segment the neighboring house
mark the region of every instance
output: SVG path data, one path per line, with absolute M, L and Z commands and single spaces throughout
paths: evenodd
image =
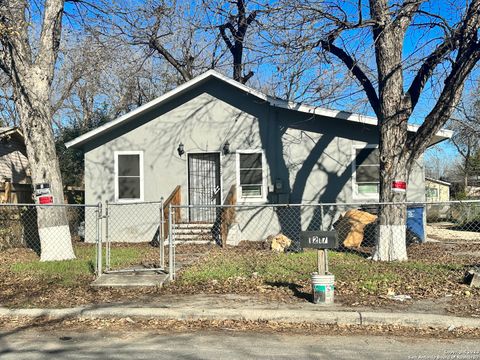
M 425 185 L 426 201 L 433 202 L 439 202 L 450 201 L 450 189 L 451 183 L 427 177 L 425 179 Z
M 425 179 L 425 185 L 426 201 L 428 202 L 437 203 L 435 204 L 430 204 L 426 206 L 426 218 L 428 222 L 432 222 L 439 221 L 446 219 L 450 216 L 450 204 L 443 204 L 440 202 L 446 202 L 450 201 L 450 189 L 451 183 L 427 177 Z
M 5 202 L 13 202 L 17 203 L 32 202 L 31 180 L 25 146 L 23 136 L 19 129 L 15 127 L 0 127 L 0 201 Z
M 378 202 L 379 183 L 378 134 L 377 120 L 372 117 L 289 102 L 270 97 L 211 70 L 156 99 L 118 118 L 67 143 L 67 147 L 82 148 L 85 154 L 85 203 L 94 203 L 106 201 L 127 203 L 153 201 L 168 197 L 179 184 L 184 205 L 197 205 L 222 204 L 234 184 L 236 188 L 236 199 L 239 204 L 273 204 Z M 257 240 L 262 236 L 285 230 L 281 219 L 272 219 L 270 211 L 270 218 L 239 224 L 242 239 Z M 411 201 L 425 201 L 425 190 L 423 160 L 420 157 L 408 182 L 407 198 Z M 184 221 L 215 222 L 216 212 L 191 210 Z M 149 241 L 147 232 L 137 233 L 131 230 L 133 221 L 131 217 L 124 220 L 130 227 L 131 241 Z M 298 222 L 303 230 L 313 217 L 312 211 L 304 211 Z M 451 131 L 442 130 L 433 138 L 432 145 L 451 137 Z M 260 217 L 267 210 L 254 209 L 252 216 Z M 409 124 L 409 131 L 415 132 L 417 127 Z M 259 229 L 260 223 L 264 227 L 263 234 Z M 121 226 L 116 226 L 117 231 L 122 231 Z

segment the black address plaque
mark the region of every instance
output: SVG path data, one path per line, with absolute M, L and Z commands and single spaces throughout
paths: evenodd
M 338 247 L 337 235 L 336 231 L 301 231 L 300 234 L 300 244 L 302 248 L 325 249 L 333 249 Z

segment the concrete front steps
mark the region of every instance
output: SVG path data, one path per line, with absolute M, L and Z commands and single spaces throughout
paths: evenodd
M 207 223 L 186 222 L 182 223 L 175 223 L 173 231 L 175 239 L 175 243 L 204 244 L 214 243 L 215 241 L 212 233 L 213 223 Z

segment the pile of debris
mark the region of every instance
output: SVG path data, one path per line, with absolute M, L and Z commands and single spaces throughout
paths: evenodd
M 345 248 L 359 248 L 364 240 L 367 226 L 374 223 L 377 219 L 377 216 L 365 211 L 354 209 L 352 209 L 347 211 L 343 216 L 342 214 L 334 225 L 335 230 L 337 231 L 338 240 Z
M 283 234 L 281 233 L 280 233 L 276 235 L 272 235 L 268 236 L 264 243 L 264 248 L 267 249 L 277 252 L 285 252 L 285 250 L 289 248 L 292 244 L 292 240 Z

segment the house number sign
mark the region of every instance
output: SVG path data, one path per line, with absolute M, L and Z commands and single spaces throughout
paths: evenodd
M 301 231 L 300 234 L 300 244 L 302 248 L 325 249 L 333 249 L 338 246 L 337 237 L 336 231 Z

